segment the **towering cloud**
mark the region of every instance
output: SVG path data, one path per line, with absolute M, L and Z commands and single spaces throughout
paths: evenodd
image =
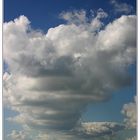
M 4 59 L 8 65 L 12 76 L 6 80 L 4 80 L 4 99 L 5 105 L 9 106 L 12 110 L 16 111 L 20 114 L 9 119 L 9 120 L 20 123 L 29 127 L 43 131 L 56 130 L 72 130 L 77 124 L 83 111 L 89 103 L 97 101 L 99 102 L 107 100 L 111 97 L 111 93 L 125 87 L 130 85 L 131 78 L 127 72 L 128 66 L 135 62 L 136 40 L 136 16 L 132 15 L 127 16 L 123 16 L 104 26 L 102 20 L 108 16 L 102 9 L 99 9 L 96 16 L 91 16 L 92 18 L 88 18 L 85 11 L 76 11 L 68 13 L 62 13 L 61 17 L 68 21 L 67 24 L 60 25 L 54 28 L 50 28 L 46 34 L 32 29 L 30 25 L 30 21 L 25 16 L 21 16 L 13 21 L 4 23 L 3 36 Z

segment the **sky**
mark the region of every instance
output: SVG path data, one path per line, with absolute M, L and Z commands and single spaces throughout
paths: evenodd
M 4 140 L 30 140 L 34 139 L 47 140 L 70 140 L 79 140 L 77 139 L 88 140 L 95 139 L 99 140 L 108 139 L 115 140 L 119 138 L 123 140 L 136 140 L 136 48 L 136 0 L 94 0 L 73 0 L 69 1 L 65 0 L 38 0 L 34 1 L 4 0 L 3 50 L 4 58 L 3 92 L 4 112 Z

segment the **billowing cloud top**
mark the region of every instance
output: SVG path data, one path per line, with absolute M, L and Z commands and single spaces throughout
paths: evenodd
M 136 129 L 137 125 L 137 100 L 136 102 L 137 98 L 135 95 L 134 102 L 130 102 L 130 103 L 124 105 L 122 111 L 122 112 L 125 116 L 126 118 L 124 120 L 126 124 L 126 128 L 132 129 Z
M 50 28 L 46 34 L 32 29 L 30 25 L 30 21 L 25 16 L 21 16 L 13 21 L 4 23 L 3 32 L 3 38 L 4 58 L 10 69 L 11 77 L 4 81 L 4 101 L 6 105 L 11 107 L 12 110 L 19 112 L 19 114 L 13 118 L 9 118 L 9 120 L 18 122 L 24 125 L 41 130 L 68 130 L 73 128 L 77 123 L 80 118 L 81 114 L 88 104 L 95 101 L 101 101 L 109 99 L 112 92 L 130 85 L 130 77 L 127 71 L 128 66 L 135 62 L 136 40 L 136 15 L 123 16 L 117 19 L 105 26 L 102 22 L 103 18 L 107 17 L 107 14 L 101 9 L 99 9 L 96 16 L 90 16 L 93 18 L 87 19 L 85 10 L 66 13 L 62 13 L 61 17 L 68 21 L 68 23 L 60 25 L 54 28 Z

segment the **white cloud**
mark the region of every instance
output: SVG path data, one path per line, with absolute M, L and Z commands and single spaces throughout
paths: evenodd
M 137 140 L 136 136 L 135 136 L 131 138 L 126 139 L 129 140 Z
M 112 92 L 130 85 L 131 78 L 127 72 L 127 68 L 135 61 L 136 39 L 136 16 L 133 15 L 129 16 L 123 16 L 120 18 L 105 26 L 105 29 L 102 29 L 103 24 L 100 20 L 108 15 L 100 9 L 95 17 L 87 21 L 87 17 L 85 17 L 85 11 L 63 14 L 63 17 L 68 20 L 68 24 L 60 25 L 54 28 L 50 28 L 46 34 L 32 29 L 29 24 L 30 22 L 25 16 L 21 16 L 13 21 L 4 23 L 3 36 L 4 59 L 8 64 L 12 76 L 8 80 L 4 80 L 4 97 L 5 105 L 9 106 L 11 109 L 17 111 L 19 115 L 8 119 L 39 130 L 69 130 L 75 127 L 80 118 L 83 111 L 89 103 L 96 101 L 101 101 L 109 99 Z M 80 22 L 75 21 L 74 16 Z
M 8 137 L 13 140 L 27 140 L 28 139 L 29 140 L 28 135 L 27 133 L 23 131 L 18 131 L 14 130 L 10 133 L 12 134 L 8 134 Z
M 87 22 L 86 11 L 84 10 L 79 10 L 81 11 L 76 10 L 75 11 L 69 12 L 65 13 L 67 12 L 63 12 L 60 14 L 60 18 L 67 20 L 69 23 L 73 23 L 77 24 L 82 23 L 86 23 Z
M 87 30 L 96 31 L 100 30 L 103 25 L 104 25 L 101 21 L 101 19 L 103 19 L 107 17 L 108 15 L 107 13 L 103 11 L 104 10 L 100 8 L 100 10 L 99 8 L 95 14 L 95 12 L 91 10 L 90 13 L 90 17 L 87 17 L 86 11 L 82 10 L 78 11 L 77 10 L 70 12 L 62 12 L 60 15 L 60 17 L 68 22 L 68 24 L 85 25 L 80 28 L 86 28 Z
M 48 140 L 49 138 L 48 134 L 45 134 L 39 133 L 37 137 L 36 135 L 36 140 Z
M 77 127 L 76 127 L 74 131 L 76 131 L 76 134 L 82 137 L 88 137 L 86 136 L 90 137 L 88 136 L 93 137 L 100 137 L 108 135 L 107 136 L 111 135 L 110 136 L 115 134 L 119 131 L 123 130 L 124 129 L 124 125 L 118 123 L 110 122 L 89 122 L 87 123 L 83 123 Z
M 137 98 L 135 95 L 134 102 L 130 102 L 130 103 L 124 105 L 122 111 L 122 112 L 125 116 L 126 118 L 124 120 L 126 124 L 126 128 L 135 129 L 136 129 L 137 125 L 137 101 L 136 103 Z
M 110 0 L 110 2 L 114 7 L 114 11 L 117 13 L 123 13 L 128 14 L 132 12 L 133 10 L 133 6 L 130 5 L 126 3 L 122 3 L 117 1 L 118 0 Z
M 123 131 L 125 127 L 123 124 L 121 124 L 113 122 L 87 122 L 85 123 L 81 123 L 76 126 L 73 130 L 64 132 L 52 132 L 47 134 L 43 133 L 40 133 L 37 138 L 41 139 L 42 140 L 46 139 L 49 140 L 55 139 L 66 140 L 86 140 L 84 139 L 92 140 L 94 138 L 96 140 L 106 140 L 110 139 L 114 140 L 118 139 L 118 135 L 117 137 L 119 131 Z

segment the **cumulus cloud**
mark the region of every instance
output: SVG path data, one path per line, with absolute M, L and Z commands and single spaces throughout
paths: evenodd
M 86 123 L 83 123 L 79 126 L 76 128 L 75 129 L 75 130 L 77 134 L 82 136 L 83 137 L 88 137 L 86 136 L 90 137 L 88 136 L 93 137 L 99 137 L 109 135 L 113 135 L 119 131 L 124 129 L 124 125 L 118 123 L 110 122 L 90 122 Z
M 114 11 L 117 13 L 123 13 L 128 14 L 132 12 L 133 10 L 133 6 L 130 5 L 126 3 L 122 3 L 117 1 L 118 0 L 110 0 L 110 2 L 113 6 L 114 7 Z
M 134 102 L 130 102 L 130 103 L 124 105 L 122 111 L 123 115 L 124 114 L 126 118 L 124 120 L 125 124 L 126 122 L 126 127 L 132 129 L 136 129 L 137 125 L 137 100 L 136 102 L 137 98 L 135 95 Z
M 13 21 L 4 23 L 3 30 L 3 47 L 4 59 L 8 65 L 11 75 L 9 79 L 4 81 L 4 104 L 20 114 L 8 119 L 11 121 L 17 122 L 35 129 L 45 131 L 54 130 L 52 131 L 61 130 L 71 130 L 77 125 L 82 113 L 88 104 L 96 101 L 101 102 L 110 98 L 112 92 L 128 86 L 131 84 L 131 78 L 127 70 L 129 66 L 135 62 L 136 40 L 136 15 L 123 16 L 117 19 L 105 26 L 101 20 L 108 15 L 101 9 L 99 9 L 95 16 L 90 19 L 87 19 L 85 11 L 65 13 L 61 15 L 68 22 L 54 28 L 50 28 L 46 34 L 32 29 L 30 25 L 30 21 L 25 16 L 21 16 Z

